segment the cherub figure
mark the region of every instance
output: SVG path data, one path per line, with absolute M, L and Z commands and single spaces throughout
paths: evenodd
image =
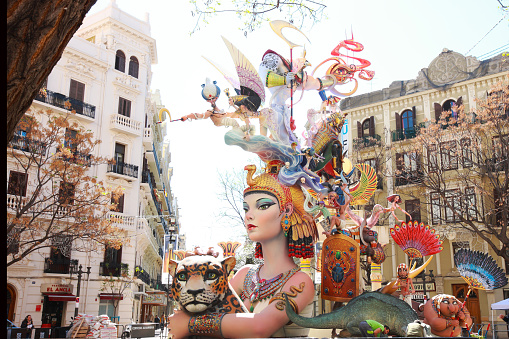
M 408 266 L 404 263 L 398 264 L 397 273 L 398 276 L 395 287 L 400 289 L 400 298 L 406 302 L 411 306 L 412 301 L 411 296 L 415 291 L 412 279 L 409 276 L 409 271 Z
M 327 209 L 323 209 L 317 216 L 318 217 L 324 215 L 326 218 L 329 225 L 323 234 L 325 234 L 328 238 L 332 233 L 332 229 L 344 229 L 346 220 L 346 211 L 349 206 L 350 201 L 353 199 L 347 188 L 347 185 L 344 181 L 339 188 L 344 198 L 340 200 L 342 200 L 342 205 L 338 200 L 340 197 L 337 192 L 338 190 L 329 192 L 327 199 L 330 205 L 322 205 L 326 208 L 332 208 L 336 210 L 336 215 L 325 215 L 324 211 Z

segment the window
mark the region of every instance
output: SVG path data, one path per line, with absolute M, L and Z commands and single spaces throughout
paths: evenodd
M 419 199 L 416 199 L 412 200 L 406 200 L 405 203 L 405 209 L 412 217 L 412 221 L 421 221 L 420 206 L 420 201 Z M 410 222 L 410 218 L 406 215 L 406 223 Z
M 449 190 L 445 192 L 445 205 L 444 203 L 445 211 L 445 221 L 448 222 L 454 222 L 458 220 L 459 219 L 455 216 L 454 212 L 458 212 L 460 209 L 460 199 L 459 192 L 458 188 L 453 190 Z
M 122 195 L 116 196 L 117 197 L 112 196 L 111 203 L 117 205 L 111 210 L 115 212 L 123 213 L 124 207 L 124 194 L 120 194 Z
M 471 140 L 468 138 L 464 138 L 460 140 L 461 155 L 462 165 L 464 168 L 471 167 L 473 166 L 472 157 L 473 151 L 472 153 L 471 146 Z
M 63 205 L 71 205 L 74 203 L 75 191 L 75 185 L 70 183 L 65 182 L 61 182 L 60 184 L 59 195 L 59 203 Z
M 371 130 L 370 124 L 370 120 L 368 119 L 362 123 L 362 135 L 365 136 L 370 136 L 370 128 Z
M 439 194 L 435 192 L 436 193 L 431 193 L 431 197 L 430 201 L 431 205 L 431 214 L 432 224 L 436 225 L 441 223 L 441 215 L 440 196 Z
M 121 263 L 122 253 L 122 248 L 121 246 L 118 250 L 112 247 L 106 246 L 105 250 L 105 254 L 104 261 L 108 263 L 112 263 L 117 264 Z
M 100 299 L 98 316 L 99 315 L 107 314 L 110 318 L 114 316 L 114 310 L 115 312 L 114 304 L 114 300 L 110 300 Z
M 137 58 L 133 56 L 130 57 L 129 65 L 129 69 L 128 74 L 136 78 L 138 78 L 139 67 L 139 63 Z
M 123 98 L 119 96 L 118 114 L 125 116 L 130 117 L 131 107 L 131 101 Z
M 28 175 L 25 173 L 14 171 L 11 170 L 9 175 L 8 190 L 8 194 L 20 196 L 26 197 Z
M 121 71 L 121 72 L 125 72 L 125 66 L 126 58 L 124 53 L 120 50 L 119 49 L 116 53 L 115 64 L 115 69 Z
M 457 253 L 459 249 L 469 249 L 470 247 L 470 246 L 468 241 L 459 241 L 455 242 L 452 242 L 453 252 L 453 254 Z
M 443 170 L 450 170 L 457 169 L 458 167 L 457 150 L 456 141 L 451 141 L 447 142 L 440 143 L 441 161 Z
M 70 129 L 66 129 L 65 134 L 64 146 L 67 148 L 68 148 L 74 153 L 76 153 L 77 149 L 77 144 L 76 139 L 78 131 Z
M 473 187 L 468 187 L 465 189 L 465 193 L 463 197 L 462 205 L 463 209 L 463 213 L 466 219 L 471 220 L 477 220 L 477 216 L 475 188 Z
M 433 144 L 428 147 L 427 151 L 428 159 L 428 170 L 430 173 L 433 172 L 437 172 L 438 170 L 438 164 L 437 149 L 436 144 Z
M 375 127 L 374 116 L 369 117 L 371 118 L 365 120 L 361 125 L 361 121 L 357 121 L 358 136 L 358 138 L 369 137 L 374 137 L 375 135 Z
M 70 98 L 82 101 L 84 101 L 84 98 L 85 84 L 82 83 L 72 79 L 70 81 L 70 85 L 69 96 Z
M 44 273 L 52 273 L 65 274 L 69 273 L 70 264 L 71 264 L 72 238 L 65 236 L 59 236 L 52 238 L 51 243 L 51 248 L 49 257 L 45 259 L 45 264 Z
M 402 113 L 401 118 L 402 126 L 404 130 L 414 129 L 415 124 L 414 117 L 414 112 L 410 110 L 407 110 Z
M 126 146 L 122 144 L 118 143 L 115 143 L 115 151 L 114 160 L 116 161 L 116 165 L 119 165 L 124 163 L 125 161 L 125 152 Z

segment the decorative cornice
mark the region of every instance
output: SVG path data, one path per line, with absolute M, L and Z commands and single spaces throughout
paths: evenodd
M 64 50 L 63 55 L 71 59 L 77 59 L 77 62 L 73 62 L 77 65 L 82 64 L 85 68 L 87 63 L 89 65 L 92 67 L 104 72 L 108 69 L 108 63 L 100 61 L 87 55 L 72 48 L 68 47 Z M 72 63 L 68 59 L 68 64 Z M 65 67 L 69 67 L 66 64 Z

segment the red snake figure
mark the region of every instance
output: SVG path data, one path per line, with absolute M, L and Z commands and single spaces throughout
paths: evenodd
M 343 97 L 351 95 L 358 89 L 358 83 L 355 75 L 358 71 L 358 78 L 369 81 L 373 79 L 375 73 L 376 72 L 364 69 L 371 65 L 370 61 L 360 58 L 346 55 L 341 53 L 339 49 L 344 48 L 353 52 L 361 52 L 364 48 L 362 44 L 353 40 L 353 38 L 351 39 L 343 40 L 335 47 L 331 53 L 332 57 L 321 62 L 313 71 L 311 75 L 322 65 L 330 61 L 336 61 L 326 71 L 326 75 L 332 75 L 337 80 L 337 84 L 345 84 L 351 81 L 356 82 L 354 87 L 349 93 L 341 93 L 336 91 L 334 87 L 329 90 L 335 95 Z M 348 65 L 341 57 L 345 57 L 359 61 L 360 65 L 350 64 Z

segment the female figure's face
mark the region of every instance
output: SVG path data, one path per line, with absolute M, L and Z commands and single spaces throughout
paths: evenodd
M 274 238 L 282 233 L 281 220 L 284 214 L 280 212 L 279 204 L 277 198 L 271 195 L 264 193 L 252 193 L 245 196 L 243 205 L 245 213 L 245 225 L 249 238 L 253 241 L 262 242 Z

